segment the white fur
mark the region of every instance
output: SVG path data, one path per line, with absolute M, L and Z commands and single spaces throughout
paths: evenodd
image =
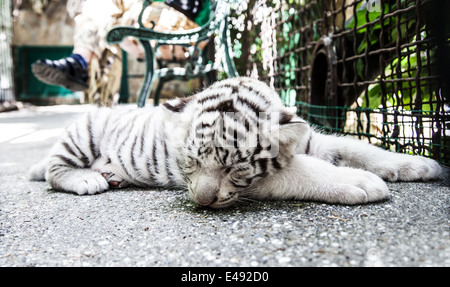
M 107 109 L 100 109 L 83 117 L 67 129 L 66 133 L 52 149 L 50 156 L 31 170 L 31 180 L 41 180 L 46 179 L 53 188 L 80 194 L 94 194 L 108 190 L 110 186 L 118 188 L 131 184 L 146 187 L 156 186 L 183 187 L 187 189 L 192 200 L 200 204 L 218 208 L 228 206 L 245 198 L 265 199 L 269 198 L 283 200 L 289 199 L 308 200 L 346 204 L 361 204 L 387 199 L 389 192 L 384 180 L 393 181 L 410 181 L 435 179 L 441 174 L 441 167 L 434 161 L 423 157 L 392 153 L 354 139 L 321 134 L 315 131 L 304 121 L 285 108 L 276 92 L 263 83 L 251 78 L 235 78 L 213 84 L 211 87 L 189 99 L 176 99 L 154 108 L 123 112 Z M 267 120 L 255 111 L 266 114 L 284 116 L 283 122 L 274 116 Z M 239 115 L 238 119 L 227 113 L 229 107 Z M 237 132 L 245 138 L 236 138 Z
M 268 199 L 266 198 L 281 200 L 291 199 L 321 201 L 330 203 L 351 204 L 362 204 L 382 200 L 388 197 L 389 190 L 383 180 L 374 174 L 363 170 L 347 168 L 348 167 L 337 167 L 325 161 L 306 155 L 296 155 L 288 166 L 278 173 L 260 182 L 253 188 L 255 197 L 259 199 Z
M 351 138 L 325 135 L 317 133 L 313 133 L 312 138 L 310 154 L 326 161 L 332 162 L 334 157 L 338 156 L 340 159 L 338 163 L 339 166 L 345 166 L 367 170 L 379 176 L 385 180 L 393 182 L 398 181 L 419 181 L 435 179 L 441 174 L 441 168 L 438 163 L 433 160 L 424 157 L 390 152 L 361 141 Z

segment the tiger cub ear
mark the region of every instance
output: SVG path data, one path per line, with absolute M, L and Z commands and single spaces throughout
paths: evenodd
M 284 125 L 290 123 L 292 119 L 294 116 L 294 114 L 284 111 L 282 111 L 279 116 L 279 123 L 280 125 Z
M 292 113 L 284 111 L 281 111 L 279 119 L 279 140 L 281 144 L 288 144 L 286 145 L 295 144 L 300 142 L 302 138 L 309 136 L 310 125 L 306 121 Z
M 178 98 L 164 102 L 162 105 L 162 106 L 171 111 L 176 113 L 180 113 L 183 112 L 188 103 L 192 100 L 193 100 L 193 97 L 188 97 L 186 98 Z

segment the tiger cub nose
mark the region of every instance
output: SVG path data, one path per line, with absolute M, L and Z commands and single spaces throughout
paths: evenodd
M 214 203 L 218 200 L 217 196 L 213 196 L 215 197 L 211 199 L 197 199 L 197 203 L 203 206 L 208 206 Z

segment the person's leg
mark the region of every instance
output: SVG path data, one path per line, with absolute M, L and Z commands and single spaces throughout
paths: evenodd
M 113 19 L 112 15 L 114 11 L 115 7 L 111 1 L 107 0 L 100 1 L 96 0 L 85 1 L 82 12 L 75 17 L 74 38 L 74 49 L 70 56 L 57 60 L 41 59 L 32 64 L 32 71 L 37 78 L 43 82 L 53 85 L 59 85 L 73 91 L 83 91 L 89 88 L 88 79 L 88 67 L 94 54 L 100 59 L 103 51 L 106 47 L 105 35 L 108 28 L 112 25 Z
M 83 47 L 74 47 L 72 54 L 77 54 L 83 57 L 87 64 L 89 64 L 94 54 L 95 53 L 91 52 L 93 51 Z
M 72 53 L 70 56 L 57 60 L 41 59 L 32 64 L 32 71 L 38 80 L 51 85 L 59 85 L 73 91 L 81 91 L 85 90 L 89 87 L 88 82 L 88 66 L 94 54 L 95 45 L 93 42 L 97 27 L 88 21 L 83 15 L 80 15 L 75 18 L 74 43 L 74 48 Z
M 32 73 L 42 82 L 52 85 L 59 85 L 73 91 L 82 91 L 88 88 L 88 75 L 87 70 L 88 64 L 80 54 L 73 54 L 68 57 L 57 60 L 41 59 L 32 64 Z

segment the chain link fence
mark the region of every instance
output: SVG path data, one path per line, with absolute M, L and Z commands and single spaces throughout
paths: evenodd
M 246 10 L 235 9 L 234 21 L 244 25 L 234 25 L 234 39 L 247 39 L 243 42 L 236 40 L 234 48 L 241 74 L 256 76 L 273 86 L 279 93 L 286 105 L 296 106 L 299 114 L 317 127 L 328 132 L 351 135 L 388 149 L 403 153 L 418 154 L 433 158 L 445 165 L 450 165 L 450 124 L 449 91 L 450 24 L 448 20 L 450 1 L 428 0 L 305 0 L 262 1 L 248 0 Z

